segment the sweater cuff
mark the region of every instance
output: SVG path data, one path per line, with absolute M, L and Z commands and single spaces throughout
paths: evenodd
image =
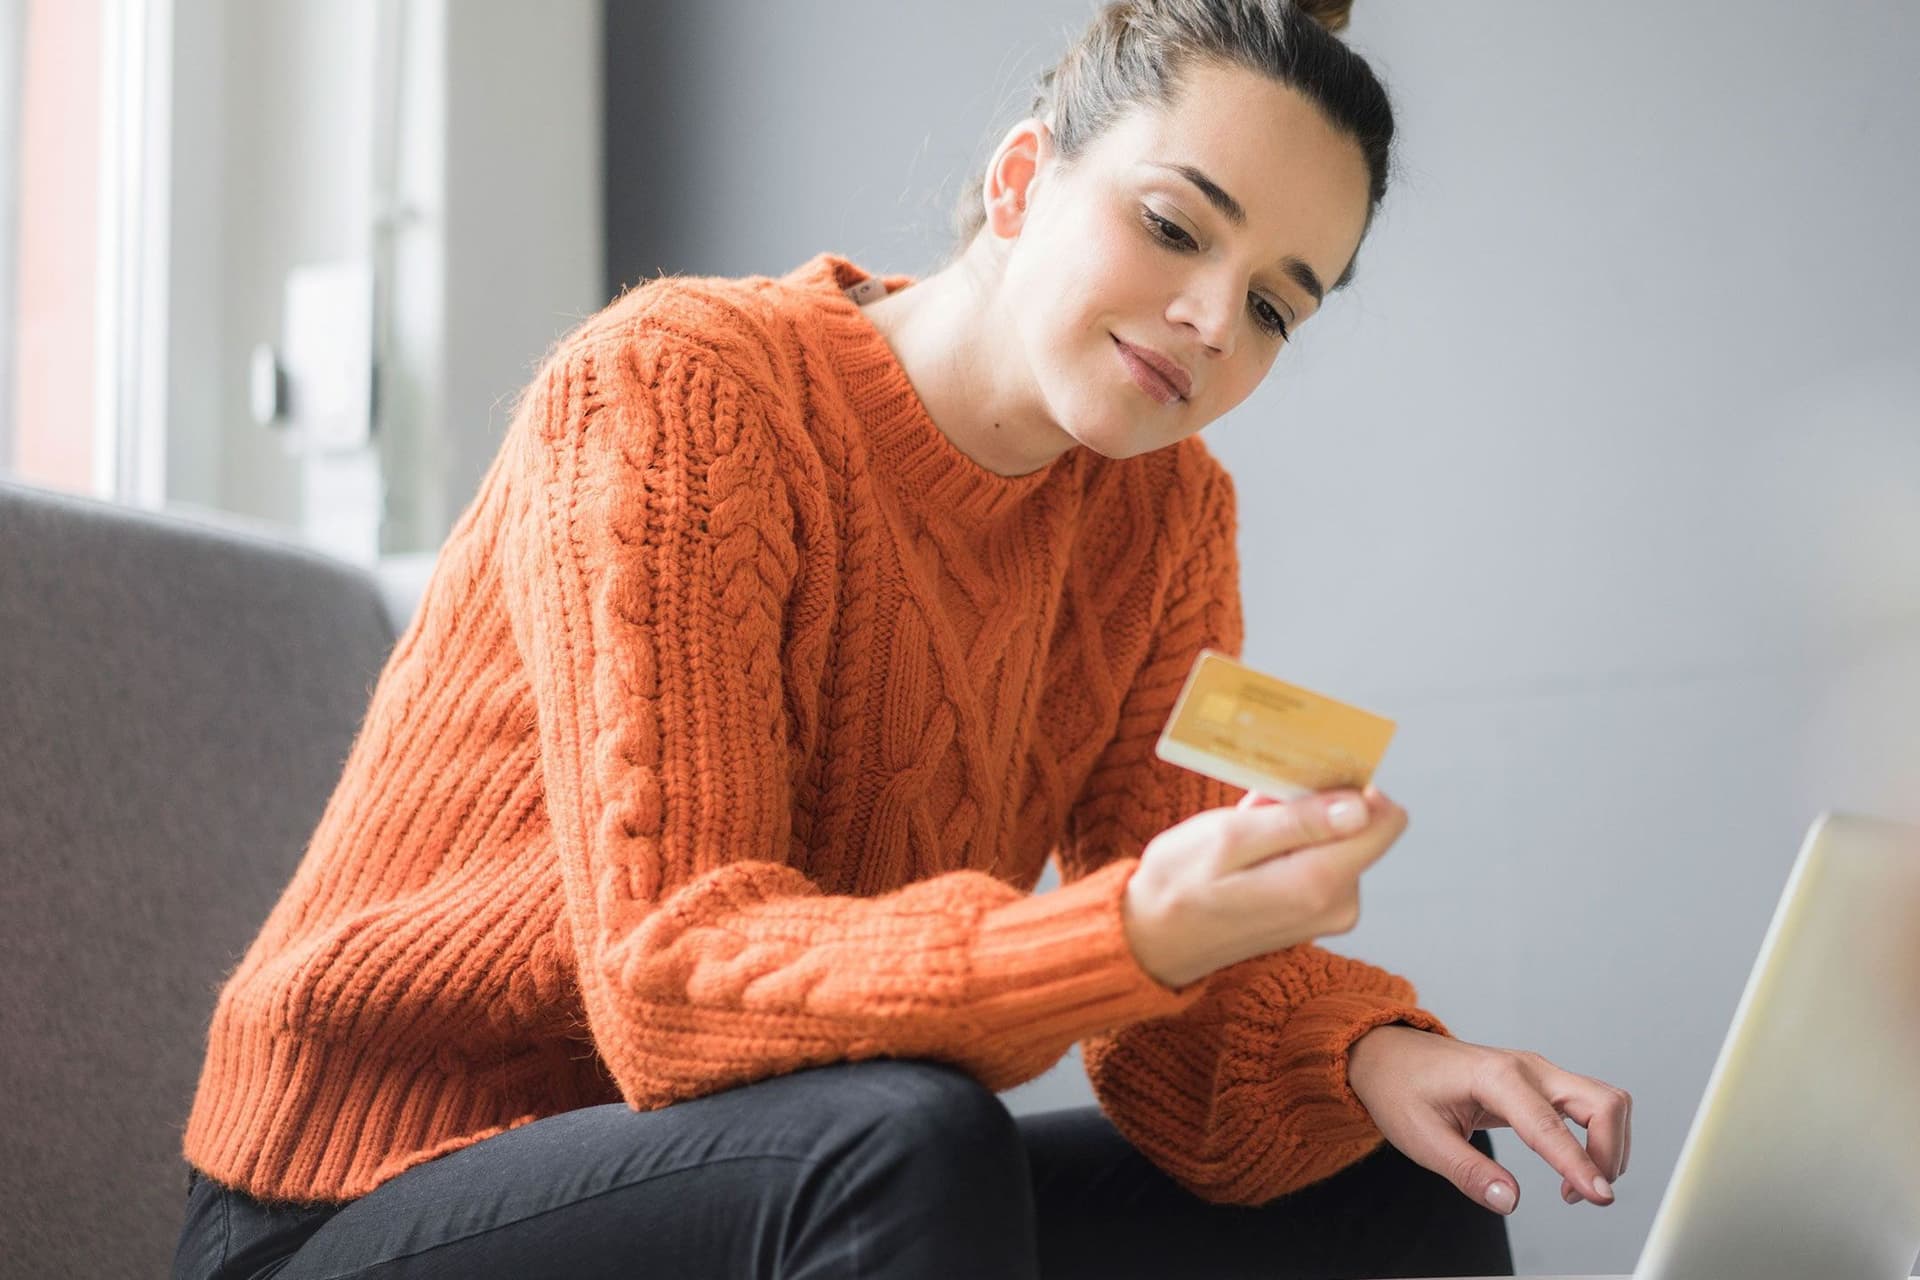
M 1138 1021 L 1177 1014 L 1195 1003 L 1206 991 L 1205 977 L 1175 989 L 1160 982 L 1141 967 L 1125 935 L 1123 895 L 1140 858 L 1130 857 L 1114 861 L 1070 883 L 988 909 L 981 918 L 972 949 L 970 1010 L 985 1035 L 1012 1033 L 1064 1046 Z
M 1298 1131 L 1332 1143 L 1379 1140 L 1379 1132 L 1366 1108 L 1353 1091 L 1348 1078 L 1350 1046 L 1368 1032 L 1382 1025 L 1401 1023 L 1439 1035 L 1452 1036 L 1450 1030 L 1432 1013 L 1387 995 L 1361 991 L 1337 990 L 1319 994 L 1292 1012 L 1285 1022 L 1284 1040 L 1296 1048 L 1280 1065 L 1277 1073 L 1283 1085 L 1282 1095 L 1299 1116 Z

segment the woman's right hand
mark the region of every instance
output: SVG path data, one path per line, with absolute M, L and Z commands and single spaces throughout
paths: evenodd
M 1284 801 L 1249 791 L 1236 806 L 1205 810 L 1157 835 L 1146 847 L 1126 890 L 1123 912 L 1127 937 L 1142 968 L 1168 987 L 1182 987 L 1228 965 L 1326 935 L 1350 931 L 1359 921 L 1359 875 L 1379 860 L 1408 825 L 1407 812 L 1372 785 L 1363 791 L 1341 788 Z M 1357 804 L 1357 825 L 1348 825 L 1334 815 L 1343 800 Z

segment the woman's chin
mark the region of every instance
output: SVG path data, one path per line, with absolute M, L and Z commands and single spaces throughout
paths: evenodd
M 1075 439 L 1097 454 L 1112 460 L 1123 460 L 1146 453 L 1172 442 L 1160 439 L 1153 433 L 1136 422 L 1109 418 L 1073 432 Z
M 1064 436 L 1106 459 L 1121 460 L 1144 454 L 1174 441 L 1166 436 L 1174 423 L 1173 408 L 1156 405 L 1129 382 L 1086 390 L 1058 404 L 1053 420 Z
M 1118 460 L 1131 456 L 1136 450 L 1124 432 L 1114 432 L 1100 424 L 1089 427 L 1067 428 L 1066 432 L 1077 444 L 1104 458 Z
M 1078 444 L 1103 457 L 1116 460 L 1132 457 L 1152 446 L 1139 423 L 1132 421 L 1124 414 L 1107 405 L 1089 405 L 1084 412 L 1069 415 L 1059 420 L 1064 424 L 1061 429 Z

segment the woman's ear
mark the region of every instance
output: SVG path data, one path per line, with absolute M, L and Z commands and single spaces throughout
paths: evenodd
M 1053 153 L 1051 130 L 1045 122 L 1034 116 L 1012 125 L 994 152 L 983 183 L 982 196 L 987 225 L 996 236 L 1005 239 L 1017 238 L 1023 228 L 1039 184 Z

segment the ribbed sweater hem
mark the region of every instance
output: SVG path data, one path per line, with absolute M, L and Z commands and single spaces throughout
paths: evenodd
M 422 1034 L 419 1051 L 395 1055 L 393 1048 L 321 1042 L 267 1028 L 241 1014 L 220 1022 L 210 1042 L 208 1067 L 181 1143 L 184 1159 L 211 1179 L 264 1201 L 307 1202 L 353 1200 L 409 1168 L 541 1117 L 513 1101 L 529 1095 L 515 1083 L 554 1070 L 555 1056 L 543 1052 L 480 1076 L 473 1067 L 454 1074 L 438 1065 L 430 1034 Z

